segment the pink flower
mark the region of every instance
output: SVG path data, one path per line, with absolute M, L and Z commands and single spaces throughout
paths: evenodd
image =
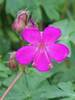
M 17 51 L 16 54 L 16 61 L 17 59 L 18 63 L 23 64 L 31 64 L 29 63 L 33 62 L 33 66 L 38 70 L 42 72 L 45 72 L 52 68 L 52 61 L 53 59 L 58 62 L 61 62 L 68 56 L 69 52 L 69 48 L 63 44 L 58 43 L 57 41 L 61 35 L 61 33 L 60 29 L 56 28 L 52 26 L 47 26 L 49 27 L 45 28 L 46 29 L 42 32 L 39 31 L 38 28 L 34 27 L 29 28 L 27 27 L 23 30 L 22 35 L 23 39 L 27 41 L 29 44 L 28 46 L 24 46 Z

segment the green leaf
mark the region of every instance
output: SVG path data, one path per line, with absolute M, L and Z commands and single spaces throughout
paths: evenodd
M 66 19 L 61 21 L 60 21 L 53 24 L 55 26 L 61 29 L 62 35 L 60 39 L 61 44 L 62 43 L 66 43 L 69 47 L 71 47 L 70 42 L 71 40 L 74 44 L 75 43 L 74 39 L 75 31 L 75 27 L 74 29 L 75 23 L 75 21 L 74 20 L 70 20 L 70 21 Z
M 73 88 L 73 84 L 71 82 L 67 82 L 65 83 L 59 83 L 58 87 L 62 89 L 67 96 L 67 98 L 63 99 L 60 100 L 74 100 L 75 98 L 75 93 Z
M 47 73 L 43 73 L 39 72 L 35 69 L 31 68 L 28 68 L 26 71 L 27 74 L 25 75 L 26 79 L 28 82 L 28 86 L 33 89 L 38 87 L 39 84 L 43 81 L 50 77 L 51 75 L 50 71 Z M 39 80 L 39 81 L 38 82 L 38 80 Z M 34 82 L 33 83 L 33 81 L 34 81 Z M 31 84 L 32 83 L 34 84 Z
M 44 75 L 42 75 L 42 77 L 38 74 L 41 74 L 37 72 L 30 69 L 31 70 L 27 69 L 30 70 L 25 72 L 27 73 L 23 74 L 23 75 L 17 82 L 14 86 L 12 90 L 10 92 L 5 99 L 6 100 L 16 100 L 16 98 L 19 100 L 25 100 L 23 99 L 28 100 L 40 100 L 56 98 L 64 97 L 64 98 L 68 97 L 69 98 L 74 97 L 75 93 L 73 89 L 73 86 L 71 82 L 65 82 L 67 83 L 62 82 L 56 85 L 50 85 L 48 81 L 46 80 Z M 17 75 L 13 75 L 13 76 L 5 80 L 3 84 L 6 86 L 10 86 L 8 85 L 13 81 L 16 76 Z M 28 73 L 32 72 L 31 73 L 31 74 Z M 41 79 L 44 78 L 43 80 Z
M 24 7 L 24 0 L 7 0 L 6 3 L 6 12 L 9 13 L 10 13 L 14 16 L 16 16 L 16 13 L 21 9 Z M 13 5 L 15 6 L 12 6 Z
M 34 100 L 38 100 L 36 99 L 40 100 L 44 100 L 44 98 L 40 96 L 43 94 L 41 93 L 45 91 L 42 90 L 44 89 L 40 90 L 41 87 L 40 86 L 46 87 L 45 88 L 45 90 L 47 85 L 49 88 L 49 84 L 47 80 L 46 82 L 46 78 L 49 77 L 49 73 L 45 73 L 42 75 L 43 74 L 36 71 L 37 70 L 28 69 L 24 75 L 19 79 L 21 80 L 18 80 L 18 81 L 13 88 L 6 98 L 5 100 L 16 100 L 17 97 L 18 99 L 19 100 L 25 100 L 23 99 L 27 100 L 31 100 L 29 99 Z M 3 82 L 4 86 L 9 86 L 9 84 L 13 81 L 16 76 L 17 75 L 12 75 L 14 76 L 10 77 Z
M 4 64 L 0 63 L 0 78 L 4 78 L 9 77 L 7 76 L 11 74 L 11 73 L 10 69 L 6 66 Z
M 73 32 L 75 32 L 75 27 L 74 29 L 75 23 L 75 21 L 74 20 L 70 20 L 70 21 L 66 19 L 65 20 L 59 21 L 53 24 L 55 26 L 61 29 L 62 35 L 67 36 L 68 36 Z
M 10 43 L 8 38 L 8 40 L 3 36 L 1 36 L 0 39 L 0 54 L 4 54 L 8 52 L 9 50 L 10 52 Z
M 75 93 L 73 89 L 73 86 L 71 82 L 65 82 L 67 83 L 62 82 L 62 83 L 57 84 L 59 85 L 49 85 L 48 87 L 47 83 L 45 87 L 44 87 L 42 85 L 40 89 L 44 91 L 42 91 L 43 93 L 44 94 L 41 93 L 43 98 L 51 98 L 49 99 L 54 98 L 61 98 L 59 97 L 68 98 L 75 98 Z M 43 87 L 43 88 L 43 89 L 41 88 Z
M 9 68 L 4 65 L 5 64 L 0 63 L 0 71 L 9 71 Z
M 60 17 L 58 9 L 60 5 L 64 3 L 64 0 L 62 1 L 63 0 L 58 0 L 58 2 L 55 0 L 42 0 L 40 1 L 42 6 L 45 10 L 45 11 L 49 18 L 58 20 L 59 18 L 60 20 Z M 43 2 L 43 3 L 42 4 L 42 2 Z
M 63 62 L 59 64 L 60 63 L 54 63 L 54 66 L 51 72 L 52 73 L 50 79 L 52 84 L 55 83 L 64 82 L 71 81 L 71 82 L 75 80 L 75 54 L 74 56 L 75 50 L 75 46 L 72 42 L 71 47 L 71 54 L 69 58 L 65 58 L 67 59 Z
M 19 38 L 16 34 L 16 33 L 10 30 L 8 30 L 8 35 L 11 41 L 14 42 L 19 42 Z
M 38 22 L 42 19 L 41 12 L 40 8 L 38 7 L 34 9 L 33 8 L 32 15 L 33 19 L 37 22 Z M 35 9 L 36 9 L 36 10 L 35 11 Z
M 73 43 L 71 45 L 71 56 L 68 60 L 68 61 L 65 62 L 67 70 L 65 72 L 62 76 L 60 80 L 63 81 L 74 81 L 75 79 L 75 57 L 74 52 L 75 54 L 75 47 Z M 65 69 L 64 68 L 64 70 L 65 70 Z
M 35 21 L 40 21 L 41 19 L 41 14 L 39 5 L 39 1 L 37 0 L 33 1 L 35 0 L 29 1 L 31 0 L 12 0 L 14 1 L 10 0 L 7 0 L 6 5 L 6 12 L 12 14 L 14 16 L 16 16 L 17 12 L 22 9 L 26 9 L 30 11 L 31 14 L 32 12 L 32 17 L 33 17 Z M 32 3 L 31 4 L 31 2 L 32 2 Z M 15 6 L 12 6 L 13 5 Z
M 5 0 L 0 0 L 0 4 L 2 4 L 4 1 Z
M 3 31 L 4 30 L 0 29 L 0 37 L 3 37 Z
M 70 34 L 70 39 L 75 45 L 75 32 L 74 32 Z

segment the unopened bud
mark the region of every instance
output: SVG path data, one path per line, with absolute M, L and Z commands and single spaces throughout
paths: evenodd
M 29 15 L 28 11 L 24 10 L 22 10 L 18 12 L 17 17 L 12 25 L 12 28 L 17 32 L 21 32 L 27 24 L 28 23 L 28 19 Z
M 13 69 L 16 68 L 16 63 L 15 58 L 16 52 L 12 52 L 10 55 L 10 57 L 8 63 L 9 67 Z

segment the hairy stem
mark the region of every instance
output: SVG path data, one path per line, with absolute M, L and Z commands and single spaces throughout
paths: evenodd
M 4 99 L 11 90 L 15 84 L 20 78 L 22 76 L 23 72 L 19 72 L 16 77 L 13 81 L 9 86 L 0 99 L 0 100 L 4 100 Z

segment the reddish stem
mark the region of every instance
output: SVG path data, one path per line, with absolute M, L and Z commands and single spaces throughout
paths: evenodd
M 0 96 L 0 100 L 4 100 L 4 99 L 11 90 L 15 84 L 19 79 L 22 75 L 23 72 L 19 72 L 21 73 L 18 73 L 16 77 L 13 81 L 9 86 L 2 96 L 1 98 Z

